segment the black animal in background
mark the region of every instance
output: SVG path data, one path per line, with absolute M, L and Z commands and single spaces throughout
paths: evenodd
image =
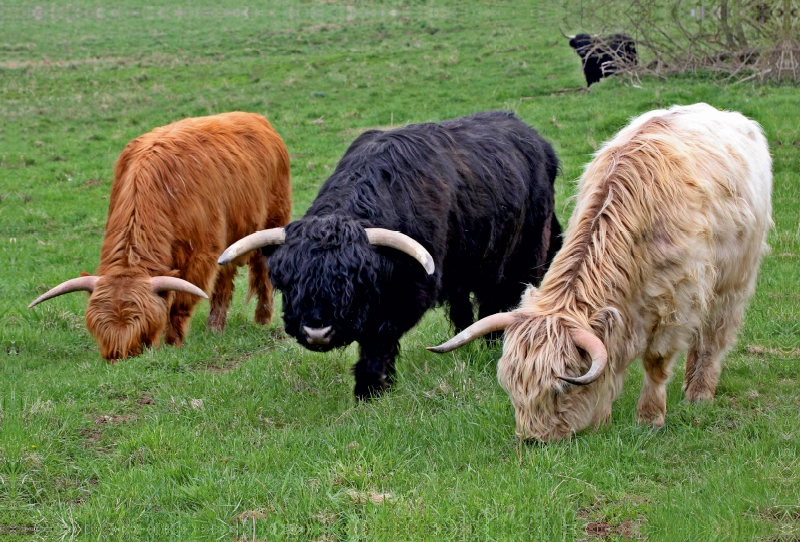
M 606 36 L 593 36 L 583 33 L 572 36 L 561 33 L 569 39 L 569 44 L 580 57 L 583 63 L 583 69 L 588 87 L 597 82 L 601 79 L 628 67 L 638 65 L 638 56 L 633 38 L 623 34 L 614 34 Z
M 282 228 L 260 231 L 230 246 L 220 258 L 221 265 L 260 246 L 267 257 L 272 281 L 282 292 L 285 330 L 307 348 L 322 352 L 358 341 L 361 353 L 354 369 L 356 398 L 365 399 L 379 394 L 392 384 L 400 337 L 417 323 L 429 308 L 447 301 L 451 320 L 459 331 L 474 322 L 473 293 L 480 317 L 515 307 L 527 283 L 538 284 L 561 244 L 561 229 L 554 213 L 554 182 L 559 164 L 552 146 L 534 130 L 508 112 L 487 112 L 443 122 L 412 125 L 389 131 L 367 130 L 351 144 L 304 217 Z

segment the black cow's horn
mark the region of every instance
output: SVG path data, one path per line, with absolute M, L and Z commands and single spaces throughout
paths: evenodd
M 577 36 L 575 35 L 568 35 L 564 33 L 563 28 L 562 30 L 560 26 L 559 29 L 562 35 L 563 36 L 568 39 L 573 39 Z
M 432 257 L 428 251 L 418 242 L 405 234 L 395 231 L 382 228 L 364 228 L 371 245 L 390 247 L 401 251 L 416 259 L 425 269 L 429 275 L 434 273 L 435 269 L 435 265 Z
M 575 385 L 581 386 L 590 384 L 600 378 L 606 367 L 608 358 L 606 349 L 601 340 L 592 333 L 582 329 L 575 329 L 570 332 L 573 340 L 578 347 L 586 351 L 590 356 L 592 360 L 592 365 L 589 371 L 584 375 L 580 377 L 576 377 L 558 376 L 560 379 Z
M 514 312 L 508 312 L 504 313 L 498 313 L 484 318 L 473 324 L 445 343 L 435 347 L 427 347 L 428 350 L 438 353 L 444 353 L 449 352 L 471 342 L 476 339 L 491 332 L 503 330 L 516 320 L 517 316 Z
M 27 308 L 31 308 L 40 303 L 49 299 L 68 293 L 78 291 L 87 291 L 92 292 L 94 289 L 99 276 L 83 276 L 66 281 L 53 288 L 33 301 Z
M 283 227 L 258 231 L 239 240 L 225 250 L 218 260 L 218 265 L 224 265 L 229 263 L 236 258 L 253 250 L 270 245 L 279 245 L 285 243 L 285 232 Z
M 198 296 L 207 299 L 208 297 L 202 289 L 187 281 L 176 277 L 162 276 L 150 277 L 151 290 L 155 293 L 166 291 L 170 291 L 183 292 Z

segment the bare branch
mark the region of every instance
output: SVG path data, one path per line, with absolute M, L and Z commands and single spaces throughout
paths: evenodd
M 626 74 L 633 83 L 642 74 L 661 76 L 673 73 L 702 70 L 727 76 L 725 80 L 738 83 L 750 80 L 800 83 L 800 36 L 796 10 L 785 9 L 785 0 L 707 0 L 700 6 L 679 0 L 582 0 L 578 3 L 565 1 L 565 8 L 573 14 L 563 20 L 566 27 L 591 34 L 622 33 L 634 37 L 641 61 L 638 66 L 620 64 L 619 73 Z

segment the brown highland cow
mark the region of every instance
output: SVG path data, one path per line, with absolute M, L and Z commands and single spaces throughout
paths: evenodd
M 186 119 L 155 130 L 129 142 L 117 161 L 98 273 L 68 280 L 36 299 L 30 307 L 53 297 L 82 289 L 91 292 L 85 316 L 87 328 L 97 341 L 103 358 L 113 360 L 141 354 L 143 346 L 156 346 L 163 332 L 166 343 L 181 346 L 197 299 L 211 293 L 211 309 L 207 323 L 210 330 L 224 330 L 237 266 L 249 264 L 251 293 L 257 294 L 256 323 L 269 324 L 272 314 L 272 286 L 267 273 L 266 261 L 259 251 L 253 251 L 220 268 L 216 260 L 228 245 L 258 230 L 283 226 L 290 220 L 291 200 L 289 157 L 283 141 L 264 117 L 256 114 L 234 112 L 212 116 Z

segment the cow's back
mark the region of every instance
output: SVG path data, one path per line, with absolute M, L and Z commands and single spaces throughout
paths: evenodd
M 446 257 L 461 255 L 481 261 L 498 255 L 502 258 L 514 244 L 525 214 L 533 203 L 540 200 L 551 202 L 546 212 L 552 212 L 553 183 L 559 165 L 552 147 L 532 129 L 520 121 L 511 113 L 494 111 L 442 122 L 413 125 L 387 132 L 375 130 L 364 132 L 351 144 L 333 174 L 324 184 L 308 211 L 308 215 L 344 214 L 363 220 L 366 225 L 400 231 L 418 240 L 430 251 L 438 267 Z
M 647 330 L 657 326 L 696 331 L 709 321 L 713 312 L 726 312 L 729 304 L 739 305 L 751 296 L 770 224 L 771 162 L 766 141 L 758 125 L 737 113 L 720 111 L 706 104 L 695 105 L 648 112 L 635 120 L 602 147 L 582 178 L 575 210 L 566 234 L 569 239 L 593 220 L 600 201 L 604 202 L 605 213 L 624 226 L 630 253 L 636 255 L 636 273 L 625 272 L 632 285 L 625 289 L 637 311 L 637 319 Z M 617 244 L 605 233 L 605 245 Z
M 450 234 L 448 253 L 449 264 L 457 274 L 482 282 L 503 277 L 506 266 L 519 257 L 526 259 L 535 258 L 533 252 L 542 247 L 541 258 L 545 258 L 549 246 L 541 246 L 541 237 L 522 239 L 523 235 L 531 236 L 532 221 L 536 223 L 536 229 L 541 230 L 550 216 L 554 216 L 554 182 L 558 167 L 558 161 L 552 146 L 535 131 L 510 113 L 493 111 L 466 117 L 468 122 L 450 121 L 443 123 L 451 132 L 458 143 L 460 158 L 467 167 L 461 174 L 457 192 L 457 202 L 452 207 L 450 217 Z M 526 244 L 531 254 L 518 254 L 522 244 Z
M 186 119 L 154 130 L 130 142 L 118 159 L 111 197 L 106 235 L 101 254 L 101 267 L 133 264 L 141 260 L 150 261 L 149 267 L 180 267 L 180 262 L 172 262 L 174 252 L 192 253 L 197 250 L 205 250 L 216 255 L 231 243 L 259 229 L 288 222 L 290 209 L 289 157 L 283 142 L 264 117 L 255 114 L 235 112 L 212 116 Z

